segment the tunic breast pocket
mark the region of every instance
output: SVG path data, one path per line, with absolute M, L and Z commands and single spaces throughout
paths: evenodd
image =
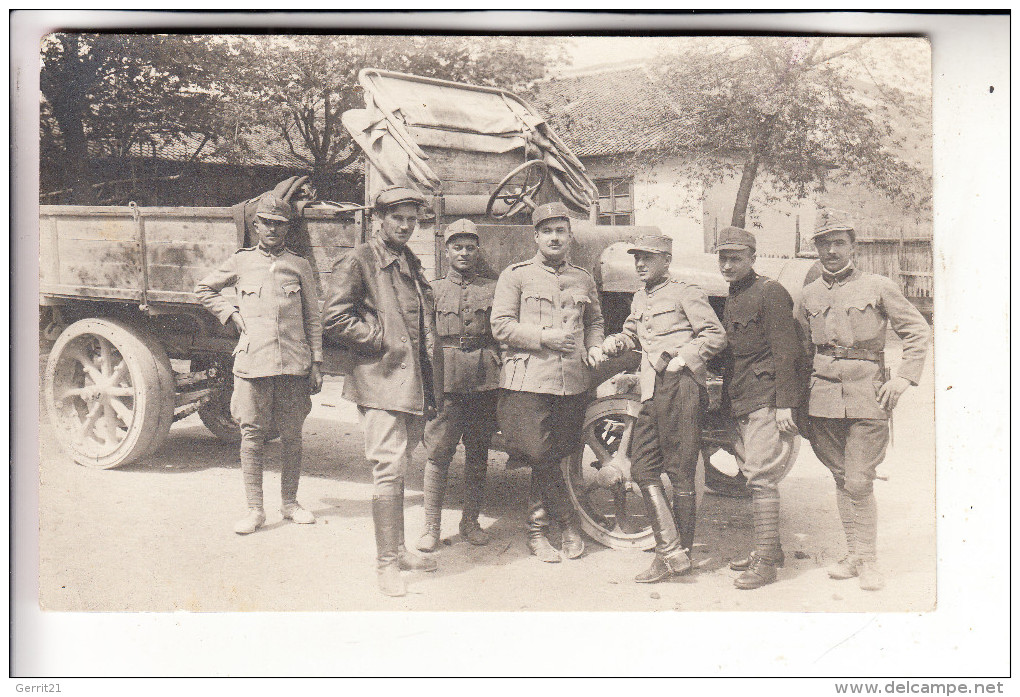
M 755 311 L 741 313 L 735 313 L 729 320 L 727 332 L 727 338 L 732 351 L 735 356 L 748 355 L 758 353 L 766 343 L 766 338 L 763 321 L 759 313 Z
M 238 285 L 237 292 L 238 305 L 242 318 L 251 318 L 263 316 L 261 299 L 262 289 L 261 285 L 248 284 L 243 285 Z
M 536 287 L 525 287 L 522 292 L 521 323 L 536 324 L 544 328 L 552 328 L 554 323 L 554 311 L 552 294 L 544 289 Z
M 812 343 L 816 345 L 823 345 L 831 342 L 825 327 L 826 315 L 830 308 L 823 305 L 805 305 L 804 311 L 807 316 L 810 334 Z
M 456 336 L 461 334 L 461 323 L 458 309 L 440 303 L 436 312 L 436 329 L 439 336 Z
M 679 325 L 679 314 L 674 308 L 668 308 L 660 309 L 655 308 L 646 315 L 646 320 L 648 328 L 653 334 L 660 335 L 667 334 L 677 329 Z
M 572 292 L 563 294 L 564 325 L 564 329 L 571 330 L 575 330 L 583 328 L 584 316 L 588 308 L 591 304 L 591 299 L 586 293 L 578 292 Z
M 289 280 L 291 281 L 284 281 L 281 285 L 281 309 L 281 314 L 295 312 L 299 315 L 301 314 L 301 285 L 299 281 Z
M 849 323 L 854 337 L 855 342 L 870 341 L 879 338 L 884 330 L 884 318 L 880 315 L 878 297 L 870 296 L 853 296 L 846 304 Z

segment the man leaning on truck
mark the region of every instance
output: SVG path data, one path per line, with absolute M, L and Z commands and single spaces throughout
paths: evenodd
M 234 386 L 230 413 L 241 425 L 240 459 L 249 514 L 235 525 L 236 534 L 250 534 L 266 523 L 263 501 L 263 473 L 266 433 L 275 427 L 282 442 L 281 491 L 283 518 L 306 524 L 315 523 L 314 514 L 298 505 L 297 492 L 300 477 L 303 423 L 311 408 L 310 396 L 322 388 L 321 364 L 322 360 L 321 325 L 314 274 L 310 263 L 284 246 L 294 211 L 290 203 L 271 194 L 265 194 L 258 205 L 254 226 L 258 239 L 258 245 L 236 251 L 224 264 L 197 284 L 195 291 L 201 303 L 223 323 L 232 322 L 240 334 L 233 362 Z M 236 288 L 237 306 L 220 293 L 229 286 Z

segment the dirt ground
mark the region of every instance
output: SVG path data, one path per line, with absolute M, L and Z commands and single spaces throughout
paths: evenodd
M 299 498 L 319 518 L 316 525 L 302 526 L 283 521 L 278 513 L 279 467 L 271 464 L 265 477 L 268 524 L 245 538 L 232 533 L 233 522 L 245 512 L 237 449 L 217 441 L 194 415 L 174 425 L 168 442 L 145 462 L 107 471 L 77 466 L 59 449 L 45 418 L 40 428 L 40 607 L 56 611 L 311 611 L 364 610 L 523 611 L 612 610 L 875 612 L 932 610 L 936 603 L 934 473 L 933 382 L 930 357 L 922 385 L 907 392 L 896 412 L 894 442 L 880 471 L 889 480 L 875 482 L 879 509 L 879 556 L 888 584 L 882 592 L 862 592 L 854 581 L 830 581 L 824 569 L 844 554 L 831 477 L 804 442 L 797 462 L 782 485 L 782 534 L 787 562 L 777 583 L 755 591 L 736 591 L 727 563 L 748 549 L 751 527 L 749 501 L 706 495 L 700 507 L 694 573 L 665 583 L 644 586 L 631 581 L 652 560 L 649 553 L 614 551 L 589 540 L 585 557 L 551 566 L 529 556 L 524 543 L 523 522 L 529 477 L 527 470 L 506 470 L 503 453 L 492 453 L 482 524 L 494 534 L 492 543 L 482 548 L 469 545 L 458 535 L 461 453 L 454 462 L 443 522 L 444 541 L 436 574 L 406 574 L 410 591 L 405 598 L 384 598 L 375 588 L 374 545 L 370 507 L 371 481 L 354 406 L 340 398 L 340 379 L 328 380 L 305 425 L 305 463 Z M 406 531 L 412 542 L 422 530 L 422 449 L 417 450 L 407 484 Z

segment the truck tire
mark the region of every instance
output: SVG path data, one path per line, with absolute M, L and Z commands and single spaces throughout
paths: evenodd
M 142 330 L 120 320 L 94 318 L 77 321 L 66 328 L 57 339 L 47 361 L 44 379 L 44 398 L 57 440 L 75 462 L 84 466 L 107 469 L 134 462 L 160 445 L 166 437 L 173 419 L 174 397 L 173 374 L 164 350 Z
M 221 393 L 198 409 L 199 416 L 204 425 L 222 442 L 232 444 L 239 444 L 241 439 L 240 425 L 231 417 L 230 400 L 230 391 Z

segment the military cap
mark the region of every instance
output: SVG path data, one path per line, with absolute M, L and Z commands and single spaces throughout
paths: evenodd
M 821 208 L 818 212 L 816 219 L 816 224 L 811 236 L 813 239 L 830 232 L 842 231 L 850 233 L 851 239 L 855 239 L 855 229 L 852 220 L 846 212 L 841 210 Z
M 715 250 L 732 250 L 749 249 L 752 251 L 756 251 L 756 241 L 754 235 L 740 227 L 732 226 L 728 226 L 719 232 Z
M 398 204 L 407 203 L 414 203 L 423 207 L 427 205 L 426 201 L 423 195 L 417 191 L 407 187 L 396 185 L 392 185 L 381 190 L 376 196 L 373 208 L 376 211 L 381 211 Z
M 562 202 L 552 202 L 538 206 L 534 211 L 532 215 L 533 226 L 537 228 L 541 223 L 547 220 L 557 218 L 563 218 L 570 219 L 569 213 L 567 208 Z
M 444 242 L 448 242 L 454 237 L 460 235 L 469 235 L 479 239 L 475 223 L 467 219 L 459 219 L 448 226 L 444 233 Z
M 669 236 L 655 235 L 645 235 L 637 238 L 633 244 L 627 251 L 630 254 L 635 254 L 641 252 L 663 254 L 671 254 L 672 250 L 672 240 Z
M 290 221 L 294 215 L 294 210 L 291 204 L 272 193 L 268 193 L 261 196 L 256 212 L 256 216 L 272 220 L 285 221 Z

